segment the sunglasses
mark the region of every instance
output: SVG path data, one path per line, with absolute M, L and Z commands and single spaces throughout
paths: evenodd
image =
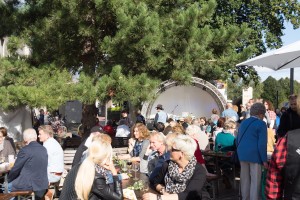
M 172 147 L 171 150 L 171 152 L 180 152 L 182 150 L 176 149 Z

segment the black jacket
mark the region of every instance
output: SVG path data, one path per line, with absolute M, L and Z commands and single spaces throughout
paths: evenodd
M 123 200 L 123 197 L 121 181 L 119 181 L 117 176 L 113 178 L 114 182 L 111 184 L 106 184 L 105 179 L 104 177 L 96 172 L 93 184 L 91 191 L 89 195 L 89 200 Z M 81 164 L 76 164 L 70 171 L 65 179 L 61 194 L 59 199 L 62 200 L 72 200 L 77 199 L 77 195 L 75 189 L 75 182 L 76 178 L 80 165 Z
M 299 200 L 300 198 L 300 149 L 299 145 L 300 137 L 300 129 L 295 129 L 297 130 L 290 131 L 288 132 L 287 137 L 287 153 L 286 162 L 284 168 L 284 199 L 289 200 Z
M 185 191 L 178 193 L 178 199 L 181 200 L 201 200 L 202 198 L 202 188 L 206 180 L 206 172 L 202 165 L 201 166 L 198 162 L 195 167 L 195 170 L 192 177 L 191 178 L 187 183 L 187 185 Z M 165 185 L 164 179 L 166 172 L 167 174 L 168 166 L 170 161 L 166 161 L 163 165 L 161 170 L 156 177 L 155 177 L 151 180 L 150 181 L 150 185 L 155 191 L 156 186 L 159 184 Z
M 83 152 L 87 150 L 88 149 L 85 145 L 87 138 L 83 140 L 77 149 L 75 154 L 74 157 L 72 164 L 72 168 L 73 167 L 79 163 L 80 163 Z
M 285 113 L 284 112 L 280 119 L 280 123 L 277 131 L 277 135 L 280 137 L 281 137 L 285 136 L 288 131 L 293 130 L 300 128 L 300 117 L 297 113 L 296 111 L 292 111 L 289 107 Z

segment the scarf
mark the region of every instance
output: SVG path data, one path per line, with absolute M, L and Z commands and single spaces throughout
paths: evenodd
M 133 148 L 133 157 L 139 157 L 139 155 L 142 149 L 142 145 L 143 141 L 136 140 L 135 144 Z
M 182 172 L 183 173 L 179 173 L 179 167 L 175 162 L 171 161 L 169 163 L 167 172 L 165 176 L 166 190 L 169 193 L 174 194 L 172 193 L 177 193 L 177 194 L 184 191 L 186 189 L 187 183 L 193 175 L 195 168 L 197 162 L 195 157 L 193 156 L 192 158 Z
M 100 166 L 96 164 L 95 167 L 96 172 L 103 176 L 105 178 L 106 182 L 106 184 L 109 184 L 111 182 L 110 177 L 111 172 L 103 167 Z

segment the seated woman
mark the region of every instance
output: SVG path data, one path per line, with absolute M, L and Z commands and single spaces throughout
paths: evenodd
M 235 137 L 233 136 L 236 128 L 236 122 L 230 119 L 225 121 L 224 126 L 222 132 L 218 133 L 218 134 L 215 141 L 215 151 L 223 151 L 221 152 L 233 151 L 234 149 L 234 145 Z
M 179 135 L 173 139 L 170 146 L 169 146 L 171 154 L 171 160 L 164 163 L 162 168 L 158 175 L 154 179 L 150 181 L 151 186 L 157 191 L 161 193 L 161 195 L 151 193 L 147 193 L 143 195 L 143 199 L 150 199 L 157 200 L 155 199 L 186 200 L 198 200 L 202 199 L 201 194 L 202 188 L 206 180 L 206 172 L 202 165 L 199 164 L 194 156 L 194 153 L 196 149 L 196 142 L 190 137 L 186 135 Z
M 197 133 L 201 132 L 200 127 L 196 125 L 191 125 L 187 127 L 186 131 L 186 135 L 188 135 L 195 140 L 196 144 L 197 144 L 196 149 L 194 155 L 198 163 L 202 165 L 205 169 L 207 173 L 207 176 L 217 176 L 214 174 L 212 174 L 208 172 L 206 167 L 205 164 L 205 160 L 203 158 L 198 141 L 199 140 L 200 140 L 198 136 L 197 138 Z
M 9 137 L 7 135 L 7 129 L 3 127 L 1 127 L 0 130 L 0 158 L 1 158 L 0 162 L 8 161 L 8 155 L 14 155 L 15 157 L 15 151 L 10 140 L 5 138 Z
M 120 181 L 115 168 L 112 161 L 112 148 L 109 142 L 105 141 L 95 140 L 91 144 L 88 150 L 88 155 L 86 159 L 80 164 L 75 165 L 70 171 L 67 176 L 64 182 L 63 188 L 59 199 L 66 200 L 70 199 L 93 200 L 99 199 L 104 200 L 123 200 L 123 196 L 122 192 L 121 181 Z
M 130 156 L 119 156 L 119 159 L 129 159 L 133 162 L 140 162 L 140 172 L 144 174 L 148 173 L 148 160 L 143 159 L 147 150 L 148 149 L 150 144 L 149 139 L 149 132 L 147 128 L 144 124 L 140 123 L 138 123 L 134 125 L 133 130 L 133 134 L 134 138 L 129 139 L 129 144 L 128 151 Z

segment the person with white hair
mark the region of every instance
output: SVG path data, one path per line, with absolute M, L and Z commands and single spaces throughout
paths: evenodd
M 16 160 L 12 168 L 9 173 L 8 178 L 8 189 L 10 192 L 17 191 L 34 191 L 36 199 L 41 199 L 47 191 L 48 187 L 47 167 L 48 163 L 48 157 L 46 148 L 37 142 L 37 135 L 35 129 L 30 128 L 23 131 L 23 138 L 26 145 L 19 152 Z
M 157 191 L 162 195 L 151 193 L 147 193 L 143 195 L 143 200 L 169 199 L 176 200 L 180 200 L 189 199 L 198 200 L 202 199 L 202 188 L 206 180 L 206 172 L 202 165 L 199 164 L 194 156 L 194 153 L 196 149 L 196 142 L 190 137 L 186 135 L 177 135 L 171 142 L 169 147 L 171 156 L 170 155 L 170 160 L 164 163 L 160 172 L 153 180 L 150 180 L 150 185 Z
M 170 159 L 170 153 L 167 148 L 165 135 L 163 133 L 154 131 L 150 135 L 150 144 L 148 149 L 144 157 L 144 159 L 148 160 L 148 170 L 149 180 L 153 179 L 158 173 L 160 171 L 162 166 L 164 162 Z
M 185 131 L 188 136 L 189 134 L 192 138 L 196 139 L 199 145 L 199 147 L 201 150 L 205 150 L 207 147 L 209 142 L 208 137 L 204 131 L 201 131 L 201 128 L 199 126 L 195 125 L 191 125 L 187 127 L 186 131 Z

